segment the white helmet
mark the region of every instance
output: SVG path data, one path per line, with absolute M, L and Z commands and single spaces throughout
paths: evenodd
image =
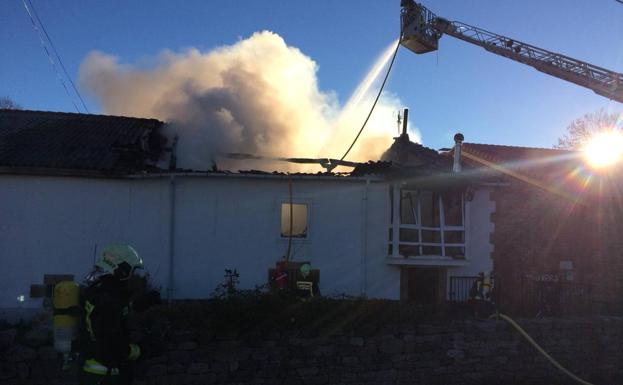
M 130 278 L 134 270 L 138 268 L 143 268 L 143 262 L 134 248 L 125 244 L 112 244 L 105 247 L 99 259 L 94 265 L 108 273 L 113 275 L 122 280 Z

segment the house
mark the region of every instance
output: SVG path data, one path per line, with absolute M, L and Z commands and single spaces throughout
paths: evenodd
M 446 157 L 416 144 L 431 158 L 404 177 L 398 167 L 388 162 L 362 164 L 347 176 L 329 173 L 307 174 L 181 170 L 167 168 L 171 150 L 161 133 L 165 124 L 156 120 L 79 114 L 0 110 L 0 220 L 3 267 L 0 291 L 0 307 L 38 308 L 55 281 L 69 277 L 80 281 L 89 271 L 100 250 L 110 242 L 129 242 L 142 254 L 154 282 L 170 298 L 206 298 L 223 282 L 225 269 L 237 269 L 241 288 L 250 288 L 268 283 L 268 270 L 288 254 L 292 261 L 309 261 L 320 273 L 320 289 L 323 295 L 343 295 L 436 302 L 445 299 L 452 276 L 472 276 L 491 267 L 489 236 L 492 229 L 488 221 L 493 209 L 489 196 L 491 187 L 475 186 L 465 198 L 466 184 L 462 180 L 447 193 L 427 169 L 431 162 L 446 162 Z M 419 172 L 428 172 L 427 183 L 415 183 Z M 290 204 L 294 215 L 291 231 L 289 226 Z
M 277 173 L 169 170 L 157 166 L 169 150 L 162 145 L 162 123 L 154 120 L 75 114 L 4 110 L 0 112 L 1 151 L 0 199 L 2 206 L 0 219 L 3 269 L 0 287 L 0 307 L 41 307 L 41 298 L 51 294 L 49 288 L 56 280 L 70 277 L 79 281 L 89 272 L 99 251 L 110 242 L 130 242 L 140 252 L 156 284 L 170 298 L 207 298 L 222 281 L 225 269 L 235 269 L 240 273 L 240 288 L 250 288 L 267 283 L 268 270 L 290 250 L 290 260 L 311 262 L 313 267 L 320 270 L 321 292 L 328 295 L 367 295 L 377 297 L 398 297 L 399 271 L 370 256 L 385 252 L 389 213 L 386 187 L 377 177 L 345 177 L 332 174 L 304 174 L 290 175 Z M 287 227 L 290 201 L 296 217 L 290 238 Z
M 410 142 L 406 132 L 399 136 L 380 161 L 360 164 L 347 175 L 331 173 L 271 173 L 254 171 L 184 170 L 175 167 L 173 148 L 163 135 L 165 123 L 149 119 L 32 111 L 0 111 L 0 256 L 4 264 L 0 276 L 0 308 L 39 309 L 56 281 L 69 278 L 79 281 L 89 272 L 101 248 L 112 242 L 132 243 L 144 259 L 154 284 L 170 299 L 207 298 L 224 280 L 225 269 L 239 272 L 239 288 L 248 289 L 269 283 L 269 270 L 285 257 L 294 262 L 309 262 L 319 273 L 319 290 L 324 295 L 412 300 L 425 304 L 465 300 L 478 272 L 495 270 L 501 284 L 504 305 L 515 309 L 524 299 L 524 278 L 554 274 L 577 283 L 589 281 L 603 273 L 615 284 L 616 269 L 607 269 L 619 261 L 615 242 L 603 243 L 586 229 L 587 203 L 577 203 L 584 190 L 575 190 L 567 177 L 573 152 L 465 143 L 459 135 L 453 150 L 440 152 Z M 614 235 L 618 227 L 614 216 L 606 233 Z

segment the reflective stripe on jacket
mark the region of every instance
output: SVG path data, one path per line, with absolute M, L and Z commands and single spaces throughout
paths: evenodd
M 93 374 L 100 375 L 119 375 L 119 368 L 109 368 L 104 365 L 93 359 L 89 359 L 84 362 L 83 371 Z

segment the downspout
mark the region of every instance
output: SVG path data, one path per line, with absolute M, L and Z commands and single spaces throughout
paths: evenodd
M 362 199 L 362 242 L 361 249 L 362 247 L 361 260 L 361 296 L 366 298 L 367 294 L 367 227 L 368 223 L 367 218 L 368 193 L 368 189 L 370 184 L 370 179 L 366 178 Z
M 288 179 L 289 205 L 289 227 L 288 246 L 285 258 L 286 264 L 286 268 L 290 261 L 292 245 L 293 229 L 293 192 L 292 179 L 290 176 Z
M 169 194 L 169 198 L 170 200 L 169 205 L 170 209 L 169 218 L 169 252 L 168 275 L 167 294 L 168 304 L 171 305 L 172 297 L 173 293 L 174 275 L 174 264 L 175 238 L 175 175 L 170 175 Z
M 169 181 L 169 239 L 169 250 L 168 273 L 167 296 L 168 305 L 171 305 L 173 296 L 174 274 L 175 237 L 175 206 L 176 184 L 175 174 L 171 173 Z M 169 169 L 172 173 L 176 168 L 176 148 L 178 139 L 176 135 L 171 148 L 171 155 Z

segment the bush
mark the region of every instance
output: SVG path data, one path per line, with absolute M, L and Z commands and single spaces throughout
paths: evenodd
M 172 306 L 159 306 L 146 313 L 140 323 L 146 327 L 152 325 L 166 323 L 178 329 L 191 330 L 207 330 L 218 335 L 240 335 L 246 333 L 293 330 L 316 333 L 331 334 L 351 331 L 358 334 L 373 334 L 391 325 L 410 324 L 426 322 L 442 323 L 447 317 L 416 305 L 397 301 L 385 300 L 313 298 L 304 301 L 288 293 L 263 293 L 256 291 L 249 291 L 225 298 L 214 298 L 197 301 L 175 301 Z

